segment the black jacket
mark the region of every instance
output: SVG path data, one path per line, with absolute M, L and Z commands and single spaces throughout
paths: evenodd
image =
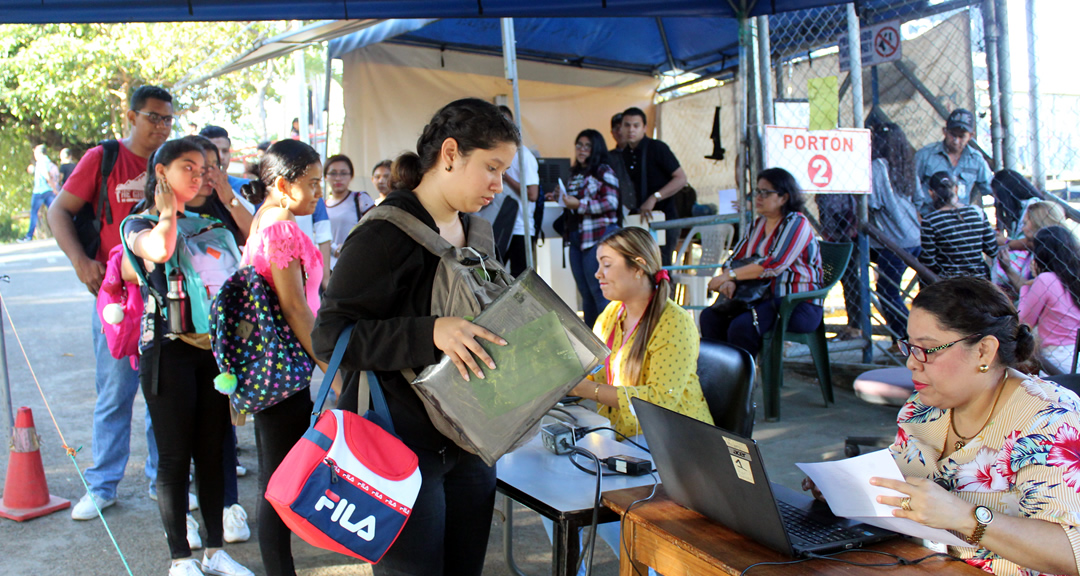
M 314 353 L 323 361 L 328 362 L 339 334 L 348 323 L 355 326 L 341 364 L 345 386 L 338 408 L 355 411 L 357 406 L 357 384 L 360 370 L 374 370 L 385 393 L 396 433 L 408 445 L 434 451 L 456 446 L 433 426 L 420 399 L 399 371 L 409 367 L 419 374 L 425 366 L 438 362 L 442 354 L 433 343 L 433 330 L 436 317 L 430 314 L 433 281 L 439 260 L 390 222 L 376 221 L 356 227 L 343 244 L 338 261 L 323 298 L 312 335 Z M 382 204 L 404 209 L 438 232 L 434 220 L 411 191 L 393 191 Z

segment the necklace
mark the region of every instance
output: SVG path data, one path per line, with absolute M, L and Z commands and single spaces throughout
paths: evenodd
M 958 432 L 953 419 L 954 408 L 949 410 L 949 416 L 950 426 L 953 432 L 959 439 L 954 444 L 954 449 L 958 451 L 965 447 L 968 442 L 982 432 L 988 425 L 1004 389 L 1006 381 L 1008 377 L 1008 369 L 1006 369 L 999 387 L 993 404 L 982 426 L 972 436 L 965 437 Z

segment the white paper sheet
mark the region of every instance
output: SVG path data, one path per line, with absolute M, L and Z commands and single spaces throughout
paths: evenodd
M 903 481 L 903 477 L 889 450 L 880 450 L 853 458 L 828 462 L 795 464 L 812 480 L 823 495 L 835 515 L 863 522 L 915 537 L 955 546 L 968 546 L 965 542 L 946 530 L 930 528 L 908 519 L 898 518 L 891 514 L 896 507 L 878 503 L 876 499 L 878 495 L 893 496 L 903 496 L 900 492 L 869 484 L 870 477 L 888 478 Z
M 738 191 L 735 189 L 722 189 L 718 191 L 718 200 L 717 205 L 719 214 L 725 214 L 738 212 L 735 204 L 738 198 Z

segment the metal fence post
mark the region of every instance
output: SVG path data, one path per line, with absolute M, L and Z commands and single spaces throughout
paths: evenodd
M 873 363 L 872 327 L 869 282 L 869 246 L 865 228 L 868 221 L 867 194 L 859 194 L 857 208 L 858 226 L 859 230 L 857 238 L 859 253 L 858 267 L 861 314 L 860 322 L 863 335 L 867 343 L 863 348 L 863 363 Z M 847 8 L 847 34 L 849 49 L 849 75 L 853 100 L 853 127 L 862 128 L 864 124 L 864 105 L 860 24 L 854 3 L 848 3 Z
M 749 96 L 750 96 L 749 84 L 750 76 L 748 72 L 749 58 L 748 50 L 749 38 L 748 20 L 744 12 L 738 15 L 739 39 L 737 82 L 738 86 L 738 129 L 739 151 L 737 155 L 736 176 L 736 185 L 739 191 L 740 219 L 740 230 L 748 230 L 750 222 L 750 211 L 745 209 L 746 199 L 753 184 L 757 171 L 753 167 L 753 156 L 748 127 L 750 110 Z
M 998 30 L 998 44 L 1001 48 L 998 52 L 998 81 L 1000 93 L 1000 115 L 1002 131 L 1003 168 L 1017 170 L 1018 164 L 1016 141 L 1016 136 L 1014 132 L 1014 113 L 1012 104 L 1013 92 L 1011 70 L 1011 59 L 1009 45 L 1008 0 L 995 0 L 995 18 Z
M 1026 24 L 1029 90 L 1029 133 L 1031 141 L 1031 160 L 1033 184 L 1040 190 L 1046 191 L 1046 168 L 1042 142 L 1042 128 L 1040 120 L 1040 98 L 1039 81 L 1037 70 L 1036 37 L 1035 29 L 1036 9 L 1034 0 L 1026 0 Z
M 0 295 L 0 410 L 3 411 L 5 419 L 5 433 L 3 438 L 8 439 L 12 438 L 14 426 L 14 420 L 13 405 L 9 377 L 4 329 L 5 325 L 3 313 L 2 295 Z
M 983 21 L 984 41 L 988 79 L 988 88 L 990 105 L 993 167 L 994 172 L 1001 170 L 1003 166 L 1003 155 L 1002 142 L 1003 136 L 1001 122 L 1001 97 L 999 81 L 998 56 L 1000 48 L 998 44 L 999 38 L 995 14 L 994 0 L 983 0 L 981 11 Z
M 762 96 L 761 100 L 763 104 L 762 113 L 763 124 L 770 125 L 774 123 L 774 112 L 773 107 L 774 93 L 772 79 L 770 30 L 768 16 L 758 16 L 757 20 L 758 38 L 758 64 L 757 68 L 759 77 Z

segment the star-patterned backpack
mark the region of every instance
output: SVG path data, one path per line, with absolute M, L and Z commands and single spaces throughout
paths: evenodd
M 307 388 L 315 365 L 286 321 L 277 296 L 267 281 L 250 265 L 241 268 L 226 281 L 217 294 L 212 305 L 210 331 L 214 356 L 221 374 L 215 378 L 215 389 L 229 395 L 234 410 L 241 414 L 253 414 L 276 404 L 294 394 Z

